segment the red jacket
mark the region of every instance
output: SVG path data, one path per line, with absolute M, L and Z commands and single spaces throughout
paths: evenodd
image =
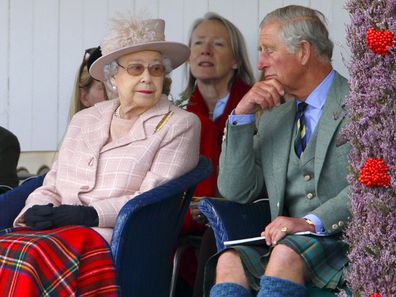
M 246 93 L 251 87 L 238 79 L 233 84 L 230 91 L 230 95 L 224 110 L 223 114 L 214 121 L 209 118 L 209 113 L 208 108 L 199 90 L 196 88 L 189 100 L 187 110 L 197 115 L 201 121 L 200 154 L 205 156 L 212 161 L 213 167 L 213 174 L 208 178 L 197 186 L 194 196 L 217 196 L 217 185 L 218 165 L 224 128 L 229 115 Z M 198 224 L 195 223 L 188 212 L 182 228 L 182 234 L 191 233 L 200 233 L 204 228 Z

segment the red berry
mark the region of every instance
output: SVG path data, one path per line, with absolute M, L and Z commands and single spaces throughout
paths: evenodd
M 394 35 L 389 31 L 382 30 L 378 31 L 377 31 L 372 27 L 370 27 L 367 31 L 366 35 L 366 39 L 367 47 L 375 53 L 384 56 L 388 54 L 390 49 L 394 44 L 396 40 L 396 35 Z
M 377 159 L 369 158 L 365 163 L 363 167 L 360 172 L 358 180 L 360 182 L 368 187 L 390 187 L 390 177 L 388 173 L 389 168 L 381 158 Z

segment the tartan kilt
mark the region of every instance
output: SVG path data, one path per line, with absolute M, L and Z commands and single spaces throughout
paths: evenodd
M 343 284 L 343 273 L 347 265 L 347 255 L 348 245 L 337 236 L 320 237 L 316 236 L 288 235 L 278 242 L 278 244 L 284 244 L 291 248 L 302 257 L 308 270 L 309 285 L 320 288 L 333 289 Z M 205 268 L 205 277 L 204 286 L 205 296 L 209 296 L 210 289 L 214 283 L 217 260 L 220 254 L 228 250 L 234 250 L 240 255 L 247 278 L 251 289 L 257 292 L 259 290 L 260 278 L 264 273 L 271 252 L 271 248 L 265 246 L 243 245 L 230 247 L 210 258 Z
M 11 228 L 0 231 L 0 288 L 1 296 L 119 296 L 119 289 L 116 283 L 116 277 L 109 246 L 100 235 L 90 228 L 78 226 L 67 226 L 51 230 L 35 231 L 25 228 Z

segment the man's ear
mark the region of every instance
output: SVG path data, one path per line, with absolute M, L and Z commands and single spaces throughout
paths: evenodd
M 308 62 L 313 52 L 313 50 L 312 46 L 308 41 L 304 40 L 300 43 L 300 54 L 299 52 L 300 61 L 302 65 L 306 65 Z

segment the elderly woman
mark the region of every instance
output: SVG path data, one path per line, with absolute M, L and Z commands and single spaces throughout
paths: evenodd
M 194 168 L 198 162 L 200 125 L 199 119 L 193 114 L 182 110 L 171 104 L 164 92 L 169 86 L 168 73 L 183 63 L 189 56 L 190 50 L 185 44 L 164 41 L 164 21 L 159 19 L 151 20 L 135 20 L 120 18 L 115 20 L 109 34 L 101 44 L 102 56 L 91 65 L 90 72 L 95 79 L 109 82 L 118 92 L 119 98 L 101 102 L 74 115 L 69 126 L 59 153 L 59 158 L 45 178 L 43 185 L 32 193 L 28 198 L 25 206 L 15 221 L 15 226 L 28 226 L 35 230 L 50 229 L 70 225 L 85 225 L 93 228 L 109 242 L 117 215 L 126 202 L 143 192 L 147 191 Z M 74 233 L 67 243 L 74 244 L 80 237 L 80 233 Z M 58 233 L 69 227 L 54 229 L 53 233 Z

